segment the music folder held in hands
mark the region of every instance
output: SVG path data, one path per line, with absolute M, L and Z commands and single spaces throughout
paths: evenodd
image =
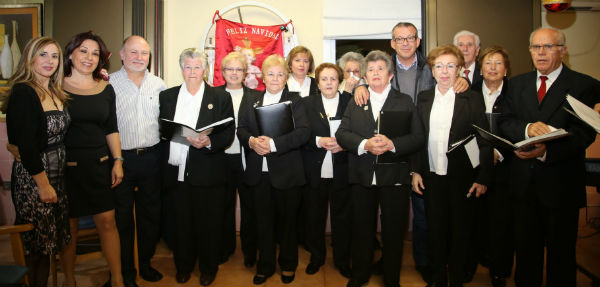
M 412 112 L 400 111 L 381 111 L 378 118 L 378 127 L 376 133 L 384 135 L 388 138 L 391 139 L 409 134 L 411 130 L 411 120 Z M 376 157 L 376 164 L 391 164 L 399 162 L 407 161 L 407 156 L 396 156 L 394 152 L 388 151 Z
M 573 97 L 569 95 L 566 96 L 568 102 L 573 109 L 573 111 L 563 106 L 563 108 L 568 112 L 588 125 L 594 129 L 598 133 L 600 133 L 600 114 L 580 101 Z
M 213 129 L 223 125 L 225 125 L 234 120 L 232 116 L 227 118 L 213 123 L 204 127 L 197 129 L 195 129 L 187 125 L 170 120 L 162 118 L 160 118 L 161 132 L 161 139 L 168 140 L 190 146 L 192 144 L 185 138 L 189 137 L 193 137 L 192 138 L 200 136 L 202 134 L 208 135 L 212 133 Z
M 295 126 L 291 106 L 291 101 L 287 101 L 285 102 L 277 103 L 265 106 L 255 107 L 255 114 L 259 130 L 259 134 L 273 138 L 284 135 L 294 130 Z
M 503 148 L 511 150 L 517 150 L 526 151 L 531 149 L 534 144 L 548 141 L 564 137 L 568 135 L 568 132 L 563 129 L 556 129 L 546 134 L 534 137 L 515 143 L 513 143 L 506 139 L 492 133 L 474 124 L 473 126 L 477 132 L 481 135 L 482 138 L 491 143 L 494 147 L 499 148 Z

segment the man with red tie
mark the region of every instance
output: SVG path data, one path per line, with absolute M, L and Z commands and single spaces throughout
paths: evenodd
M 566 105 L 566 94 L 570 95 L 590 106 L 597 102 L 597 98 L 600 93 L 600 82 L 586 75 L 571 70 L 562 63 L 563 58 L 567 53 L 565 37 L 561 31 L 551 28 L 540 28 L 531 33 L 529 49 L 536 71 L 523 74 L 512 78 L 505 103 L 502 107 L 503 113 L 508 116 L 500 123 L 500 131 L 513 142 L 547 133 L 556 128 L 562 128 L 569 132 L 570 136 L 535 145 L 529 150 L 514 151 L 518 159 L 512 160 L 510 173 L 511 181 L 510 191 L 514 193 L 516 248 L 517 256 L 515 278 L 516 286 L 541 286 L 543 281 L 544 247 L 546 248 L 546 262 L 547 286 L 576 286 L 576 263 L 575 252 L 578 226 L 579 208 L 585 206 L 585 171 L 584 162 L 586 149 L 595 139 L 596 132 L 565 111 L 562 106 Z
M 459 48 L 463 54 L 465 65 L 461 72 L 460 76 L 466 78 L 471 86 L 479 81 L 483 80 L 478 63 L 476 61 L 479 54 L 480 48 L 480 39 L 478 35 L 470 31 L 462 30 L 455 34 L 453 40 L 453 44 Z

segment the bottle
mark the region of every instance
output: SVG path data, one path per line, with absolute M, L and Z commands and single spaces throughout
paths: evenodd
M 21 57 L 21 53 L 18 45 L 17 38 L 18 29 L 17 22 L 18 21 L 12 20 L 13 28 L 13 37 L 11 47 L 13 67 L 13 72 L 17 70 L 17 66 Z
M 5 44 L 3 48 L 2 53 L 0 56 L 0 67 L 2 71 L 2 78 L 7 79 L 11 77 L 12 73 L 12 69 L 13 65 L 12 60 L 12 54 L 11 50 L 9 46 L 8 34 L 4 34 L 4 42 Z

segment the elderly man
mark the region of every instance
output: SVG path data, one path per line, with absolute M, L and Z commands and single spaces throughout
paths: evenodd
M 470 83 L 473 84 L 478 82 L 482 80 L 482 78 L 479 67 L 477 64 L 476 60 L 479 54 L 480 48 L 480 39 L 478 35 L 470 31 L 462 30 L 455 34 L 453 41 L 453 44 L 459 48 L 463 54 L 465 62 L 465 66 L 461 72 L 461 76 L 469 80 Z
M 123 279 L 126 286 L 137 286 L 135 281 L 136 275 L 134 264 L 134 234 L 135 230 L 133 208 L 135 202 L 138 242 L 139 272 L 141 277 L 146 281 L 155 282 L 161 280 L 162 274 L 151 267 L 150 262 L 159 238 L 160 214 L 160 153 L 158 148 L 159 138 L 159 93 L 167 87 L 162 80 L 147 71 L 150 55 L 150 47 L 146 40 L 139 36 L 131 36 L 125 39 L 119 54 L 123 63 L 123 67 L 110 75 L 110 82 L 116 93 L 117 118 L 123 156 L 125 160 L 123 164 L 124 176 L 122 184 L 117 187 L 115 193 L 117 205 L 115 215 L 121 243 L 121 258 Z M 133 191 L 135 187 L 139 187 L 137 191 Z
M 543 281 L 544 247 L 546 247 L 546 262 L 547 286 L 576 286 L 576 261 L 575 252 L 578 226 L 579 208 L 584 206 L 586 201 L 584 176 L 585 172 L 584 161 L 586 148 L 594 141 L 596 133 L 582 122 L 569 114 L 561 108 L 565 102 L 565 96 L 568 94 L 592 107 L 600 93 L 600 83 L 591 77 L 574 71 L 565 66 L 562 61 L 567 52 L 565 37 L 561 31 L 550 28 L 540 28 L 531 33 L 529 49 L 536 71 L 523 74 L 512 78 L 505 103 L 501 109 L 508 114 L 507 119 L 499 124 L 501 132 L 512 141 L 518 141 L 550 132 L 554 128 L 564 128 L 571 136 L 534 145 L 532 150 L 519 150 L 514 153 L 519 157 L 511 162 L 511 189 L 514 194 L 515 204 L 516 250 L 517 254 L 515 280 L 517 286 L 541 286 Z
M 390 44 L 397 54 L 393 57 L 395 61 L 393 77 L 391 81 L 391 87 L 394 89 L 410 96 L 415 104 L 418 94 L 423 91 L 432 89 L 435 85 L 435 81 L 432 75 L 431 69 L 428 65 L 425 57 L 417 50 L 420 44 L 420 40 L 417 28 L 412 23 L 404 22 L 400 22 L 393 27 L 392 32 L 392 37 Z M 427 236 L 427 229 L 423 197 L 415 193 L 411 193 L 411 197 L 413 216 L 413 255 L 417 270 L 421 275 L 425 281 L 430 282 L 430 269 L 428 265 Z M 369 97 L 369 92 L 365 86 L 358 86 L 355 92 L 355 100 L 358 105 L 365 105 Z M 466 90 L 469 86 L 465 79 L 460 79 L 456 81 L 454 88 L 456 92 L 461 92 Z

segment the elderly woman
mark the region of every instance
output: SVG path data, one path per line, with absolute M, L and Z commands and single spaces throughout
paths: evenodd
M 6 113 L 7 130 L 9 142 L 18 148 L 20 155 L 13 149 L 15 160 L 12 167 L 11 194 L 16 213 L 16 224 L 34 223 L 34 230 L 22 233 L 23 246 L 28 273 L 30 286 L 46 286 L 50 267 L 49 255 L 59 253 L 66 247 L 70 240 L 67 204 L 67 196 L 64 188 L 65 150 L 63 140 L 70 122 L 70 118 L 65 107 L 68 97 L 62 89 L 63 71 L 63 56 L 58 42 L 48 37 L 38 37 L 30 40 L 25 47 L 20 61 L 14 74 L 9 80 L 9 89 L 2 96 L 2 112 Z
M 348 105 L 336 135 L 337 141 L 341 147 L 348 151 L 349 177 L 351 189 L 353 216 L 352 245 L 352 276 L 347 286 L 361 286 L 369 280 L 372 260 L 378 207 L 381 207 L 382 214 L 383 268 L 384 286 L 399 286 L 399 281 L 404 234 L 407 228 L 410 190 L 409 165 L 407 160 L 409 156 L 420 149 L 424 142 L 423 127 L 410 97 L 391 88 L 390 81 L 393 76 L 393 60 L 386 52 L 376 50 L 369 53 L 365 60 L 367 64 L 366 78 L 371 96 L 366 105 L 358 106 L 354 101 Z M 378 127 L 382 124 L 381 117 L 385 114 L 386 119 L 405 128 L 389 134 L 378 133 Z M 388 159 L 383 163 L 383 157 Z M 390 122 L 384 123 L 389 126 Z
M 261 95 L 250 95 L 240 108 L 237 135 L 240 142 L 244 148 L 246 163 L 246 169 L 243 176 L 243 181 L 254 195 L 259 256 L 256 274 L 253 280 L 253 284 L 262 284 L 275 272 L 276 256 L 276 238 L 280 238 L 279 247 L 279 261 L 281 272 L 281 279 L 283 283 L 293 282 L 298 262 L 298 255 L 296 229 L 296 224 L 301 188 L 305 183 L 303 167 L 300 148 L 307 142 L 310 132 L 304 106 L 298 93 L 289 92 L 285 85 L 288 75 L 288 71 L 283 58 L 277 55 L 271 55 L 265 59 L 262 65 L 262 75 L 267 90 Z M 290 101 L 291 105 L 295 129 L 289 133 L 271 138 L 260 133 L 255 113 L 255 107 L 263 106 Z
M 459 49 L 451 45 L 444 45 L 432 50 L 428 56 L 428 64 L 432 67 L 433 75 L 437 83 L 434 89 L 425 91 L 419 94 L 417 102 L 417 109 L 425 128 L 427 139 L 425 147 L 412 162 L 412 187 L 415 192 L 424 196 L 429 233 L 429 243 L 433 283 L 446 287 L 449 273 L 450 286 L 462 286 L 464 277 L 473 221 L 474 199 L 485 193 L 491 177 L 492 159 L 491 147 L 479 138 L 471 139 L 448 154 L 449 147 L 455 145 L 475 132 L 472 123 L 482 127 L 488 126 L 484 116 L 485 109 L 480 96 L 471 90 L 455 94 L 453 87 L 464 61 Z M 472 150 L 474 145 L 479 148 L 479 158 L 469 158 L 467 146 Z M 479 160 L 479 166 L 472 164 L 472 160 Z
M 490 266 L 489 270 L 493 286 L 505 286 L 506 278 L 510 277 L 513 265 L 514 253 L 512 216 L 508 185 L 508 167 L 514 154 L 509 150 L 501 150 L 494 149 L 494 168 L 493 179 L 486 193 L 486 201 L 481 210 L 484 214 L 483 221 L 478 227 L 482 226 L 484 240 L 476 240 L 472 246 L 480 246 L 481 242 L 490 245 L 480 248 L 489 251 Z M 489 129 L 494 133 L 498 133 L 497 121 L 500 116 L 499 111 L 508 88 L 508 75 L 510 75 L 510 63 L 507 50 L 499 46 L 492 46 L 483 50 L 480 55 L 478 61 L 483 78 L 483 81 L 476 82 L 472 87 L 473 90 L 481 93 L 485 107 L 485 111 Z
M 187 137 L 188 143 L 184 144 L 173 141 L 162 141 L 164 184 L 166 190 L 171 193 L 173 205 L 173 223 L 175 232 L 174 259 L 177 272 L 176 280 L 179 284 L 188 281 L 197 259 L 201 273 L 200 284 L 206 286 L 212 284 L 218 270 L 226 188 L 228 180 L 227 161 L 224 151 L 233 141 L 235 127 L 232 121 L 223 125 L 215 127 L 209 134 L 202 133 L 194 137 Z M 182 85 L 168 89 L 160 93 L 160 118 L 170 120 L 196 128 L 200 128 L 221 120 L 234 116 L 231 97 L 221 89 L 211 87 L 203 81 L 207 63 L 207 56 L 196 48 L 187 48 L 180 55 L 179 61 L 184 81 Z M 162 136 L 168 136 L 169 132 L 164 127 L 161 131 Z
M 291 73 L 287 81 L 287 87 L 289 91 L 298 92 L 302 98 L 318 92 L 317 85 L 314 78 L 307 75 L 313 73 L 315 65 L 311 51 L 307 48 L 303 46 L 297 46 L 289 52 L 286 61 L 287 66 Z
M 343 80 L 339 86 L 339 92 L 345 91 L 349 93 L 352 93 L 355 87 L 356 87 L 363 82 L 362 79 L 364 76 L 366 68 L 364 57 L 362 54 L 354 52 L 347 52 L 339 59 L 338 63 L 343 72 Z
M 227 261 L 228 257 L 233 254 L 236 244 L 235 214 L 236 196 L 236 188 L 240 198 L 241 217 L 240 230 L 241 245 L 244 258 L 244 266 L 251 267 L 255 264 L 257 251 L 256 240 L 256 231 L 253 201 L 251 191 L 241 183 L 243 171 L 243 163 L 241 155 L 241 146 L 236 136 L 234 141 L 225 151 L 227 160 L 228 172 L 228 176 L 227 192 L 225 195 L 225 212 L 223 233 L 221 251 L 221 262 Z M 253 95 L 257 96 L 261 93 L 249 88 L 243 84 L 246 77 L 248 64 L 247 60 L 247 56 L 240 52 L 232 52 L 223 58 L 222 63 L 222 68 L 223 74 L 226 84 L 220 87 L 230 94 L 232 100 L 236 123 L 237 126 L 239 112 L 241 104 L 249 97 Z
M 343 276 L 350 278 L 350 257 L 351 221 L 350 194 L 348 182 L 348 175 L 347 152 L 342 150 L 334 135 L 348 103 L 352 96 L 347 92 L 342 93 L 337 90 L 343 71 L 333 63 L 323 63 L 316 68 L 315 74 L 320 93 L 311 95 L 304 99 L 311 131 L 311 135 L 303 151 L 304 166 L 308 185 L 305 191 L 306 245 L 312 256 L 306 270 L 306 274 L 315 274 L 325 262 L 326 254 L 325 232 L 328 207 L 328 199 L 331 207 L 331 223 L 334 264 Z

